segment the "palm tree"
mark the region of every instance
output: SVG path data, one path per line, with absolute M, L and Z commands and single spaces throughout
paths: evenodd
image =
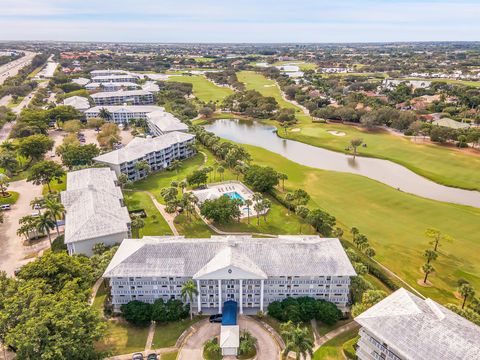
M 30 205 L 32 209 L 33 210 L 37 210 L 39 215 L 41 214 L 40 208 L 44 206 L 44 199 L 42 198 L 34 198 L 34 199 L 30 201 Z
M 353 147 L 354 153 L 354 160 L 357 154 L 357 148 L 363 143 L 363 139 L 359 138 L 355 138 L 351 140 L 351 146 Z
M 425 263 L 422 267 L 422 269 L 425 274 L 425 276 L 423 282 L 425 284 L 427 283 L 427 279 L 429 274 L 435 271 L 434 267 L 430 264 L 429 263 Z
M 182 180 L 178 185 L 181 189 L 182 194 L 183 194 L 185 189 L 186 189 L 188 185 L 186 181 L 187 180 Z
M 222 166 L 218 166 L 217 171 L 220 175 L 220 177 L 222 181 L 224 180 L 224 176 L 225 168 Z
M 36 228 L 36 217 L 29 215 L 28 215 L 19 219 L 19 223 L 20 227 L 17 231 L 17 235 L 19 236 L 23 235 L 25 236 L 27 241 L 31 238 L 29 236 L 32 231 L 36 232 L 35 233 L 35 239 L 38 239 L 38 232 Z
M 99 112 L 99 117 L 102 119 L 106 121 L 108 121 L 112 118 L 112 114 L 105 108 L 101 108 Z
M 139 233 L 140 229 L 144 227 L 145 225 L 145 223 L 142 218 L 138 215 L 135 215 L 135 214 L 131 216 L 131 226 L 132 230 L 135 230 L 137 236 L 139 239 L 140 234 Z
M 426 258 L 427 262 L 428 263 L 429 263 L 434 260 L 436 260 L 438 256 L 437 252 L 433 250 L 427 249 L 426 251 L 425 249 L 424 257 Z
M 58 237 L 60 235 L 57 220 L 61 219 L 65 213 L 65 209 L 63 205 L 56 196 L 45 197 L 44 205 L 47 211 L 46 211 L 55 223 L 57 234 Z
M 180 160 L 176 159 L 172 161 L 170 165 L 170 168 L 176 171 L 177 174 L 180 167 L 181 167 L 182 163 Z
M 246 199 L 244 202 L 245 205 L 247 209 L 247 222 L 249 225 L 250 211 L 250 207 L 251 207 L 253 203 L 251 199 Z
M 475 291 L 471 284 L 469 283 L 465 283 L 460 286 L 459 291 L 463 298 L 462 309 L 463 309 L 466 303 L 467 299 L 472 297 L 475 295 Z
M 284 188 L 285 182 L 285 180 L 288 180 L 288 175 L 287 175 L 283 173 L 278 173 L 278 176 L 279 180 L 282 180 L 282 191 L 285 191 L 285 186 Z
M 245 168 L 241 165 L 239 164 L 234 167 L 234 170 L 236 174 L 236 179 L 238 182 L 240 174 L 242 174 L 244 169 Z
M 285 196 L 285 201 L 290 205 L 288 206 L 287 207 L 287 211 L 290 216 L 290 212 L 292 205 L 291 203 L 296 199 L 292 193 L 287 193 Z
M 270 209 L 272 204 L 270 200 L 268 199 L 263 199 L 262 203 L 262 207 L 265 224 L 267 221 L 267 216 L 269 212 L 269 208 Z
M 285 121 L 285 123 L 284 121 L 281 125 L 284 130 L 285 134 L 286 137 L 287 135 L 288 129 L 290 125 L 289 123 Z
M 263 209 L 263 198 L 262 194 L 258 193 L 254 193 L 252 199 L 254 203 L 254 210 L 256 211 L 257 215 L 257 226 L 259 226 L 260 222 L 260 214 Z
M 302 233 L 302 227 L 305 220 L 309 213 L 309 209 L 307 207 L 303 206 L 297 206 L 295 210 L 296 214 L 301 218 L 300 225 L 300 229 L 299 231 L 301 235 Z
M 0 173 L 0 191 L 3 197 L 7 197 L 7 191 L 9 184 L 9 180 L 8 176 L 2 173 Z
M 376 254 L 375 250 L 373 250 L 375 249 L 369 246 L 365 250 L 365 255 L 370 258 L 374 257 Z
M 137 170 L 137 172 L 144 172 L 146 177 L 151 171 L 151 168 L 149 164 L 145 161 L 139 161 L 141 162 L 137 162 L 134 166 L 135 170 Z
M 198 291 L 195 284 L 193 280 L 190 279 L 184 283 L 181 289 L 181 296 L 184 302 L 188 299 L 190 304 L 190 315 L 191 321 L 193 318 L 193 297 L 198 295 Z
M 427 228 L 424 235 L 433 240 L 430 243 L 434 245 L 434 251 L 438 251 L 437 250 L 440 245 L 440 242 L 447 241 L 451 242 L 453 240 L 452 239 L 449 235 L 443 234 L 438 230 L 433 228 Z
M 287 357 L 290 351 L 294 351 L 296 354 L 296 360 L 307 359 L 307 356 L 313 356 L 313 342 L 307 329 L 303 327 L 301 327 L 298 323 L 295 327 L 291 322 L 287 322 L 282 328 L 281 334 L 286 340 L 285 348 L 283 352 L 283 356 Z
M 55 223 L 51 218 L 48 213 L 45 212 L 44 214 L 40 214 L 36 219 L 36 228 L 39 232 L 48 234 L 47 235 L 49 240 L 50 246 L 52 245 L 50 230 L 54 229 L 55 227 Z

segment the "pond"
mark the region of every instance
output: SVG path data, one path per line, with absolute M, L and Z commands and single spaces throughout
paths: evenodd
M 386 160 L 363 157 L 358 157 L 328 150 L 295 141 L 283 139 L 276 135 L 276 128 L 256 121 L 245 121 L 234 119 L 222 119 L 205 126 L 206 130 L 210 131 L 223 138 L 240 143 L 257 146 L 276 153 L 294 162 L 311 167 L 326 170 L 351 173 L 364 176 L 383 183 L 404 192 L 435 200 L 471 206 L 480 207 L 480 192 L 453 188 L 438 184 L 421 176 L 398 164 Z

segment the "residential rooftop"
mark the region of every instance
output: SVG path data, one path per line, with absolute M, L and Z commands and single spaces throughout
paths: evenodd
M 276 238 L 253 238 L 249 236 L 213 236 L 209 238 L 185 238 L 181 236 L 145 237 L 141 239 L 128 239 L 124 240 L 105 272 L 103 277 L 148 277 L 171 276 L 201 278 L 221 268 L 228 266 L 233 266 L 241 269 L 260 279 L 273 276 L 317 276 L 321 274 L 325 276 L 355 276 L 356 274 L 345 252 L 338 239 L 304 235 L 283 235 Z
M 188 126 L 172 114 L 163 110 L 158 110 L 147 114 L 147 118 L 149 122 L 150 122 L 163 132 L 165 133 L 175 131 L 188 131 Z
M 401 288 L 363 313 L 356 317 L 355 321 L 376 337 L 382 340 L 400 356 L 406 359 L 431 360 L 455 360 L 480 359 L 480 327 L 474 324 L 430 299 L 425 300 Z
M 123 97 L 132 96 L 142 96 L 151 95 L 151 92 L 143 90 L 117 90 L 119 91 L 104 92 L 100 92 L 92 94 L 91 97 L 94 99 L 98 98 L 113 97 L 120 97 L 125 96 Z
M 164 108 L 159 106 L 151 105 L 104 105 L 100 106 L 96 106 L 91 108 L 86 112 L 89 113 L 100 112 L 101 109 L 105 109 L 111 113 L 117 113 L 121 112 L 126 113 L 150 113 L 156 111 L 163 110 Z
M 93 159 L 96 161 L 117 165 L 135 160 L 141 158 L 147 154 L 165 149 L 176 144 L 194 139 L 195 135 L 175 131 L 153 138 L 144 138 L 136 137 L 124 147 L 98 156 Z

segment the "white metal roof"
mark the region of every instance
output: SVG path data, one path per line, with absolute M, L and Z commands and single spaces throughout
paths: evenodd
M 238 325 L 230 325 L 226 326 L 221 326 L 220 337 L 220 347 L 223 348 L 238 348 L 239 346 L 240 341 L 239 334 L 240 334 L 239 327 Z
M 160 110 L 164 109 L 163 107 L 152 105 L 131 105 L 133 106 L 125 105 L 104 105 L 102 106 L 96 106 L 91 108 L 86 111 L 87 114 L 98 114 L 101 109 L 105 109 L 112 113 L 149 113 Z
M 192 277 L 203 268 L 218 269 L 231 262 L 243 267 L 249 264 L 255 265 L 250 271 L 261 272 L 268 276 L 352 276 L 356 274 L 338 239 L 334 238 L 321 238 L 317 236 L 285 235 L 277 238 L 253 238 L 249 236 L 213 236 L 209 238 L 184 238 L 179 236 L 153 237 L 145 237 L 141 239 L 125 239 L 104 273 L 104 277 L 134 277 L 183 276 Z M 242 259 L 229 261 L 216 256 L 229 247 L 233 247 L 232 256 L 241 254 Z
M 65 98 L 63 102 L 64 105 L 71 106 L 79 110 L 85 110 L 90 108 L 90 105 L 88 99 L 84 97 L 76 96 L 70 96 L 72 97 Z
M 65 243 L 71 243 L 108 235 L 120 233 L 128 233 L 128 224 L 130 220 L 127 208 L 120 203 L 123 198 L 120 188 L 116 186 L 115 182 L 117 178 L 114 172 L 108 168 L 91 168 L 67 173 L 67 190 L 61 193 L 61 200 L 66 209 L 65 228 Z
M 95 99 L 96 98 L 116 97 L 139 96 L 151 95 L 151 92 L 143 90 L 118 90 L 120 91 L 100 92 L 91 95 L 91 97 Z
M 188 126 L 172 114 L 168 112 L 162 110 L 158 110 L 147 114 L 148 121 L 157 127 L 163 132 L 180 131 L 188 131 Z
M 112 164 L 120 164 L 141 158 L 147 154 L 165 149 L 179 143 L 191 140 L 195 138 L 195 135 L 175 131 L 153 138 L 144 138 L 136 137 L 124 147 L 98 156 L 93 159 L 96 161 Z
M 355 321 L 376 337 L 384 342 L 398 354 L 409 360 L 467 360 L 480 359 L 480 327 L 474 324 L 430 299 L 424 300 L 402 288 L 401 288 L 363 313 L 356 317 Z

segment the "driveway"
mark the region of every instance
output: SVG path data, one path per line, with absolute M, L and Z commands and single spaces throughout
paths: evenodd
M 220 324 L 216 323 L 213 324 L 208 322 L 208 320 L 203 320 L 193 325 L 194 331 L 186 340 L 180 350 L 178 355 L 177 360 L 203 360 L 202 351 L 203 353 L 203 344 L 208 340 L 220 335 Z
M 15 269 L 34 259 L 37 253 L 49 247 L 49 243 L 47 238 L 38 241 L 34 244 L 30 246 L 23 246 L 24 239 L 17 236 L 16 232 L 18 228 L 18 222 L 20 218 L 33 212 L 30 206 L 30 201 L 36 197 L 42 196 L 42 187 L 34 185 L 23 180 L 10 183 L 9 190 L 18 192 L 20 195 L 16 204 L 12 205 L 12 209 L 4 212 L 4 223 L 0 225 L 0 270 L 6 271 L 8 275 L 13 275 Z
M 195 331 L 192 335 L 187 338 L 179 353 L 178 360 L 203 360 L 202 353 L 203 349 L 203 345 L 207 340 L 220 335 L 220 324 L 212 324 L 206 321 L 202 321 L 194 325 Z M 246 316 L 240 316 L 238 321 L 241 331 L 245 329 L 249 331 L 257 340 L 257 360 L 272 360 L 279 359 L 280 349 L 273 337 L 261 324 Z

